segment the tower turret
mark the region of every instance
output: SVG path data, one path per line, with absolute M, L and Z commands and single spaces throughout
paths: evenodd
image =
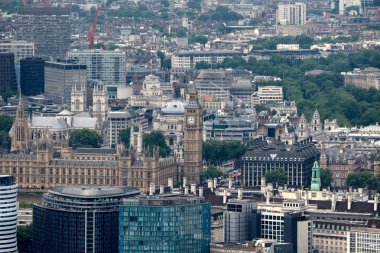
M 22 98 L 20 93 L 19 100 L 15 120 L 12 127 L 12 133 L 11 152 L 26 153 L 30 152 L 29 151 L 29 129 L 27 121 L 24 114 L 24 110 Z
M 320 170 L 320 168 L 317 161 L 315 161 L 312 170 L 312 174 L 311 187 L 311 191 L 320 191 L 321 187 Z

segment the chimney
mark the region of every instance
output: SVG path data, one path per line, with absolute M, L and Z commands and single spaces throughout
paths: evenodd
M 309 199 L 308 195 L 308 192 L 309 191 L 305 190 L 305 206 L 309 205 L 308 204 L 308 197 Z
M 213 180 L 212 179 L 208 179 L 207 182 L 207 186 L 208 188 L 213 190 Z
M 191 185 L 191 192 L 192 194 L 196 194 L 196 185 L 197 184 L 193 183 Z
M 183 188 L 185 188 L 187 184 L 187 178 L 185 177 L 183 177 Z
M 233 181 L 231 177 L 229 177 L 228 180 L 228 188 L 231 189 L 233 184 Z
M 226 204 L 227 202 L 227 189 L 224 189 L 223 194 L 223 204 Z
M 348 195 L 347 209 L 350 211 L 351 210 L 352 200 L 352 195 L 350 192 Z
M 174 186 L 173 182 L 173 178 L 168 178 L 168 188 L 169 186 L 172 191 L 173 188 L 173 184 Z
M 377 192 L 374 196 L 374 211 L 377 212 L 378 206 L 378 196 Z
M 160 185 L 160 194 L 164 194 L 164 185 Z
M 203 196 L 203 187 L 199 187 L 199 196 Z
M 189 192 L 188 186 L 185 186 L 184 189 L 184 193 L 186 196 Z
M 336 205 L 335 193 L 332 193 L 331 200 L 331 210 L 334 211 L 335 211 Z
M 243 190 L 244 189 L 240 188 L 238 190 L 238 199 L 241 200 L 243 199 Z
M 270 182 L 267 186 L 268 191 L 272 192 L 273 190 L 273 184 L 271 183 Z
M 152 183 L 150 183 L 149 190 L 149 195 L 153 195 L 154 193 L 154 184 Z
M 271 191 L 268 190 L 266 196 L 266 204 L 269 204 L 270 202 Z
M 213 185 L 215 189 L 217 186 L 217 178 L 215 178 L 213 180 L 214 184 Z
M 264 175 L 262 178 L 261 176 L 261 186 L 266 186 L 266 179 Z

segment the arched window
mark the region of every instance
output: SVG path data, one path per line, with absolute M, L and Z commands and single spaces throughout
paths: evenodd
M 102 108 L 101 105 L 101 100 L 99 99 L 95 102 L 97 103 L 96 106 L 96 111 L 100 112 Z
M 81 100 L 77 99 L 75 101 L 75 110 L 78 111 L 80 110 L 80 101 Z

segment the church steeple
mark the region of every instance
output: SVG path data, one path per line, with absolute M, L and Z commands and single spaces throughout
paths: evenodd
M 320 170 L 320 168 L 317 161 L 315 161 L 313 166 L 312 169 L 312 174 L 311 187 L 311 191 L 320 191 L 321 187 Z
M 29 149 L 29 130 L 27 120 L 24 114 L 24 110 L 22 98 L 20 92 L 18 106 L 16 113 L 16 117 L 12 127 L 12 137 L 11 152 L 26 153 L 28 153 Z

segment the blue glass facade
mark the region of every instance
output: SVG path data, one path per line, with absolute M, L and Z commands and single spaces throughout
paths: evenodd
M 172 253 L 176 252 L 181 253 L 205 253 L 210 252 L 211 230 L 211 205 L 205 202 L 202 197 L 189 196 L 185 197 L 180 196 L 172 197 L 161 197 L 134 199 L 126 200 L 120 208 L 119 223 L 119 253 L 149 252 L 154 253 L 165 252 Z

